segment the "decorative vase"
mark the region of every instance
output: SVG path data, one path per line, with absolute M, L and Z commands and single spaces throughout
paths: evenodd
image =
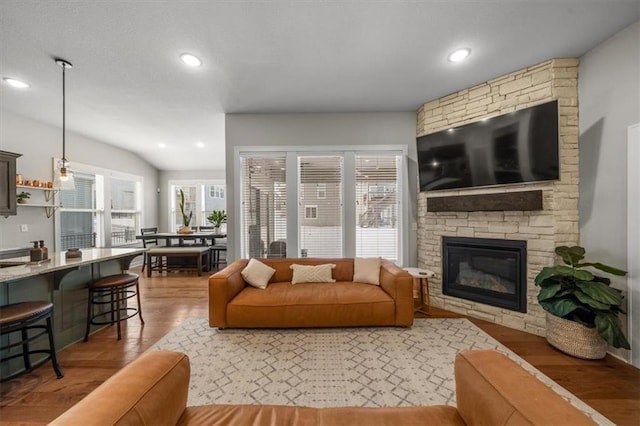
M 179 234 L 192 234 L 193 232 L 193 230 L 188 226 L 183 226 L 176 232 Z
M 601 359 L 605 357 L 608 346 L 606 342 L 598 333 L 596 329 L 587 327 L 579 323 L 561 318 L 547 312 L 546 317 L 546 337 L 549 344 L 561 351 L 572 356 L 585 359 Z
M 214 234 L 219 234 L 221 233 L 220 226 L 214 226 L 213 231 Z
M 21 204 L 25 204 L 27 203 L 27 199 L 23 198 L 18 198 L 17 201 L 17 203 Z

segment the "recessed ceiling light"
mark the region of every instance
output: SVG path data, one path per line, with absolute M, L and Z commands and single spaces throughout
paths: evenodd
M 187 53 L 182 53 L 184 54 L 180 55 L 180 59 L 187 65 L 193 67 L 197 67 L 201 66 L 202 62 L 199 58 L 191 54 Z
M 196 145 L 198 148 L 204 148 L 205 146 L 206 145 L 202 142 L 197 142 Z
M 470 55 L 471 49 L 467 48 L 462 48 L 456 50 L 449 54 L 448 59 L 451 62 L 458 62 L 462 61 L 468 57 Z
M 166 148 L 167 145 L 164 143 L 158 143 L 158 147 L 163 149 Z
M 18 88 L 28 88 L 31 86 L 27 83 L 13 78 L 6 77 L 2 79 L 8 84 L 13 87 Z

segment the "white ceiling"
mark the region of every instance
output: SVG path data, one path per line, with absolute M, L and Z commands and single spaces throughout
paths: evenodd
M 0 0 L 0 77 L 14 77 L 32 84 L 29 90 L 18 90 L 0 83 L 0 107 L 59 127 L 61 122 L 61 71 L 52 58 L 62 57 L 74 65 L 67 73 L 67 129 L 135 152 L 161 170 L 203 170 L 224 168 L 224 113 L 414 111 L 424 102 L 553 57 L 577 57 L 640 18 L 639 0 L 562 0 L 298 1 L 38 1 Z M 447 62 L 446 55 L 462 45 L 473 49 L 468 61 L 457 64 Z M 186 51 L 201 57 L 204 66 L 193 70 L 183 65 L 177 56 Z M 207 145 L 201 149 L 194 145 L 200 140 Z M 167 144 L 165 149 L 157 148 L 160 142 Z

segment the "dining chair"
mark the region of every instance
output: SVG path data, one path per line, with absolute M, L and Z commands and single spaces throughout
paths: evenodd
M 142 239 L 144 249 L 150 246 L 155 246 L 159 245 L 157 238 L 151 238 L 149 239 Z M 156 227 L 150 227 L 148 228 L 141 228 L 141 235 L 148 235 L 157 234 L 158 228 Z M 143 261 L 142 272 L 144 272 L 146 265 L 146 256 L 143 256 Z
M 210 255 L 211 264 L 211 268 L 215 267 L 219 271 L 221 260 L 220 256 L 222 252 L 225 254 L 224 259 L 225 266 L 227 263 L 227 238 L 214 238 L 214 244 L 210 247 L 211 257 Z
M 205 225 L 201 226 L 199 226 L 199 232 L 213 232 L 214 228 L 213 226 Z M 206 246 L 211 245 L 207 239 L 206 238 L 202 238 L 201 240 L 201 244 L 204 246 Z

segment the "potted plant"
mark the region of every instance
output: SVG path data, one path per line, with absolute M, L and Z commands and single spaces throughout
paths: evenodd
M 180 200 L 179 207 L 182 215 L 183 221 L 183 225 L 177 232 L 181 234 L 190 234 L 193 232 L 190 227 L 191 219 L 192 221 L 193 211 L 190 211 L 188 215 L 185 211 L 185 197 L 184 193 L 182 189 L 180 189 Z
M 17 203 L 24 204 L 26 204 L 31 195 L 29 192 L 21 191 L 17 196 Z
M 617 276 L 627 275 L 625 271 L 596 262 L 582 262 L 585 256 L 585 249 L 579 246 L 560 246 L 554 250 L 562 259 L 565 264 L 551 267 L 544 267 L 535 279 L 535 284 L 541 288 L 537 298 L 540 304 L 547 313 L 547 339 L 551 345 L 571 355 L 589 359 L 603 358 L 606 354 L 607 344 L 617 348 L 630 349 L 630 345 L 622 331 L 618 314 L 623 312 L 620 306 L 623 300 L 622 292 L 610 286 L 611 279 L 599 276 L 584 268 L 590 267 Z
M 208 215 L 207 220 L 214 226 L 214 230 L 215 234 L 220 232 L 220 227 L 222 223 L 226 222 L 226 214 L 225 210 L 213 210 L 209 216 Z

